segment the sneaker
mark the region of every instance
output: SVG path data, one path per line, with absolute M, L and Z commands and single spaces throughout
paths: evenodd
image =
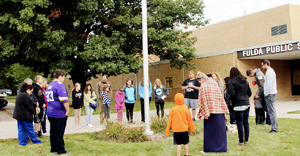
M 91 124 L 89 124 L 90 127 L 95 127 Z
M 264 122 L 259 123 L 262 125 L 264 125 Z
M 203 151 L 201 151 L 199 152 L 205 154 L 205 152 Z
M 271 126 L 269 124 L 265 124 L 264 126 Z
M 195 120 L 197 119 L 193 118 L 193 122 L 197 121 Z
M 141 123 L 145 123 L 145 121 L 141 121 Z
M 277 133 L 279 131 L 273 130 L 272 130 L 268 133 Z
M 245 140 L 244 145 L 248 145 L 248 141 L 246 141 Z
M 259 125 L 259 123 L 256 123 L 256 125 Z
M 43 138 L 43 136 L 41 132 L 41 130 L 40 132 L 39 130 L 37 134 L 39 138 Z
M 246 145 L 243 143 L 241 143 L 239 142 L 237 145 L 242 146 Z

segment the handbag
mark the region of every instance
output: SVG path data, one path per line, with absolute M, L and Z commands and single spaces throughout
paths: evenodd
M 37 107 L 36 107 L 35 111 L 36 109 L 36 114 L 39 114 L 40 113 L 40 109 L 41 108 Z
M 96 102 L 95 104 L 90 103 L 90 107 L 94 109 L 95 111 L 98 105 L 98 102 L 96 98 L 95 100 L 92 100 Z M 91 93 L 91 98 L 93 98 L 92 93 L 93 95 L 93 90 Z

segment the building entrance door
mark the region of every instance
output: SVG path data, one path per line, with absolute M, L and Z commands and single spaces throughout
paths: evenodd
M 292 95 L 300 95 L 300 60 L 291 60 L 290 64 L 291 68 L 291 80 L 292 82 L 291 81 L 292 87 Z

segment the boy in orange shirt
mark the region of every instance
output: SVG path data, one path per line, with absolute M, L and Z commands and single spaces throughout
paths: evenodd
M 175 106 L 170 110 L 168 122 L 166 129 L 166 135 L 170 135 L 170 125 L 172 128 L 174 141 L 174 145 L 177 145 L 177 156 L 180 156 L 181 150 L 181 146 L 183 143 L 185 151 L 185 156 L 188 156 L 189 150 L 188 144 L 189 142 L 188 128 L 190 128 L 191 132 L 195 132 L 195 129 L 194 124 L 192 120 L 190 112 L 188 108 L 184 103 L 184 95 L 181 93 L 177 93 L 175 96 L 174 100 L 175 102 Z

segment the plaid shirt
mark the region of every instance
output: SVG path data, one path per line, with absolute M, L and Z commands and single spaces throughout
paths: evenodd
M 206 119 L 208 119 L 211 113 L 212 114 L 224 114 L 226 118 L 229 114 L 228 108 L 220 90 L 218 85 L 216 81 L 211 78 L 208 78 L 201 86 L 199 90 L 198 107 L 200 108 L 197 116 L 198 116 L 199 120 L 202 116 L 203 117 Z

